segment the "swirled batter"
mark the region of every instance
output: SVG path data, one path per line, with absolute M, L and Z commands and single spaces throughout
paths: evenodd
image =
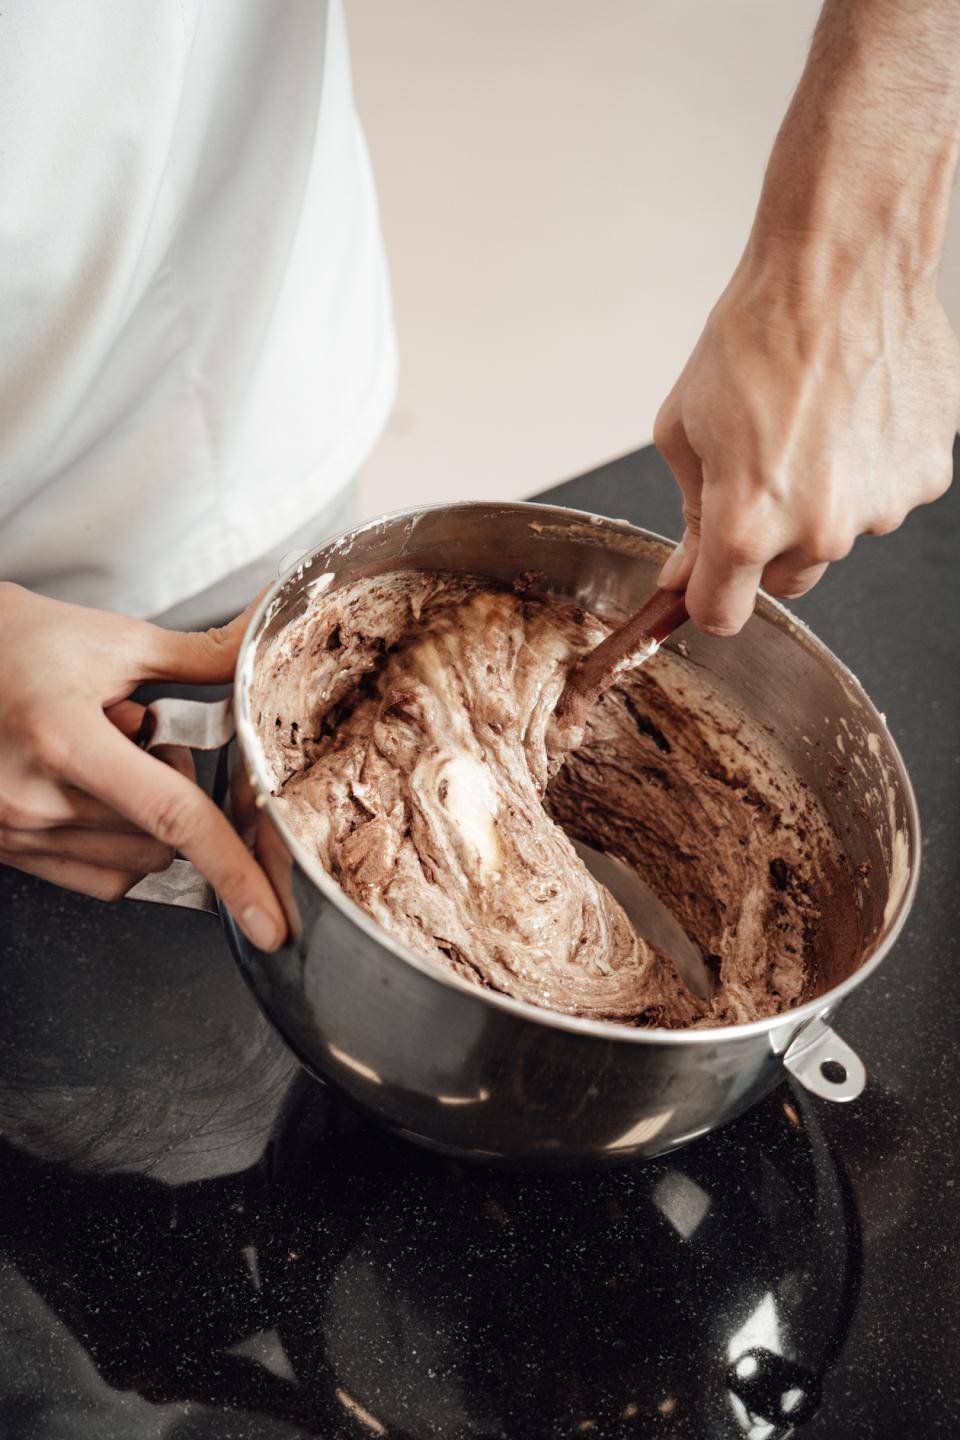
M 304 616 L 280 632 L 258 670 L 253 695 L 259 731 L 292 827 L 349 896 L 396 938 L 469 981 L 563 1013 L 638 1025 L 679 1026 L 746 1022 L 796 1005 L 814 987 L 819 949 L 835 942 L 823 910 L 835 911 L 846 882 L 836 843 L 821 809 L 766 736 L 730 708 L 679 655 L 662 653 L 618 682 L 596 706 L 583 733 L 563 734 L 552 716 L 570 666 L 607 633 L 601 621 L 563 603 L 491 589 L 481 581 L 419 573 L 375 577 L 316 598 Z M 673 911 L 716 975 L 718 989 L 710 1002 L 690 994 L 667 957 L 638 937 L 617 901 L 588 873 L 569 840 L 570 834 L 631 862 Z

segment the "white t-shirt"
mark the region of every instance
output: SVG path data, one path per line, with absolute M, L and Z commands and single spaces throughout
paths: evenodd
M 341 0 L 5 0 L 0 10 L 0 576 L 63 598 L 144 615 L 159 614 L 243 566 L 322 511 L 357 470 L 385 422 L 394 395 L 396 362 L 386 271 L 370 169 L 353 102 Z

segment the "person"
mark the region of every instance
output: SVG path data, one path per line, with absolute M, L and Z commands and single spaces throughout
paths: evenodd
M 198 615 L 232 612 L 286 551 L 315 543 L 351 510 L 350 483 L 384 421 L 394 393 L 394 343 L 376 205 L 352 97 L 340 1 L 127 0 L 93 6 L 53 0 L 4 12 L 0 72 L 4 207 L 0 239 L 0 675 L 0 862 L 97 898 L 117 898 L 179 850 L 209 878 L 252 941 L 265 950 L 282 942 L 286 923 L 267 879 L 228 822 L 194 782 L 182 752 L 150 757 L 132 743 L 143 712 L 130 696 L 143 681 L 229 681 L 247 614 L 221 629 L 189 632 Z M 685 592 L 693 621 L 712 634 L 734 635 L 750 616 L 760 584 L 779 597 L 799 597 L 865 533 L 885 534 L 948 487 L 960 410 L 960 350 L 935 292 L 951 190 L 960 150 L 960 4 L 955 0 L 826 0 L 800 83 L 777 137 L 745 252 L 657 419 L 654 436 L 683 493 L 686 533 L 659 580 Z

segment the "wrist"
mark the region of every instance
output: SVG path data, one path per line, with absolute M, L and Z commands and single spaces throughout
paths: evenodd
M 783 157 L 768 173 L 746 250 L 754 264 L 777 258 L 801 274 L 812 269 L 823 280 L 842 281 L 859 273 L 885 284 L 934 293 L 943 248 L 954 176 L 960 154 L 960 144 L 952 137 L 915 155 L 912 167 L 877 166 L 863 150 L 847 146 L 841 155 L 827 149 L 801 166 Z
M 827 0 L 808 63 L 773 148 L 749 245 L 756 254 L 793 248 L 801 255 L 820 256 L 818 263 L 839 273 L 865 266 L 885 280 L 933 290 L 942 251 L 953 182 L 960 156 L 960 74 L 952 58 L 960 46 L 960 4 L 931 3 L 909 11 L 896 0 Z
M 869 363 L 885 352 L 898 337 L 926 332 L 941 307 L 936 289 L 936 268 L 919 272 L 909 246 L 903 247 L 894 231 L 877 230 L 859 237 L 835 226 L 775 233 L 754 230 L 729 286 L 717 307 L 716 315 L 728 323 L 736 316 L 742 339 L 749 338 L 783 357 L 805 361 L 828 346 L 853 363 L 856 357 Z

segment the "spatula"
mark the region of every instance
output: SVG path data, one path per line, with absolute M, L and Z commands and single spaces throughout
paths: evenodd
M 623 673 L 650 658 L 668 636 L 689 618 L 683 595 L 660 589 L 571 670 L 556 710 L 557 718 L 574 725 L 582 725 L 598 697 Z M 601 852 L 578 840 L 572 842 L 593 877 L 606 887 L 623 908 L 639 936 L 663 950 L 670 957 L 688 988 L 697 995 L 708 999 L 713 992 L 713 981 L 698 951 L 670 911 L 629 865 L 619 858 Z
M 557 718 L 573 725 L 582 725 L 596 700 L 621 674 L 650 658 L 664 640 L 689 619 L 683 594 L 658 588 L 646 602 L 571 669 L 556 709 Z
M 623 860 L 600 851 L 577 839 L 571 839 L 576 851 L 593 877 L 609 891 L 622 907 L 637 934 L 644 940 L 662 950 L 673 962 L 682 980 L 693 993 L 705 999 L 712 997 L 714 987 L 713 980 L 698 950 L 669 909 L 643 881 L 635 870 Z

